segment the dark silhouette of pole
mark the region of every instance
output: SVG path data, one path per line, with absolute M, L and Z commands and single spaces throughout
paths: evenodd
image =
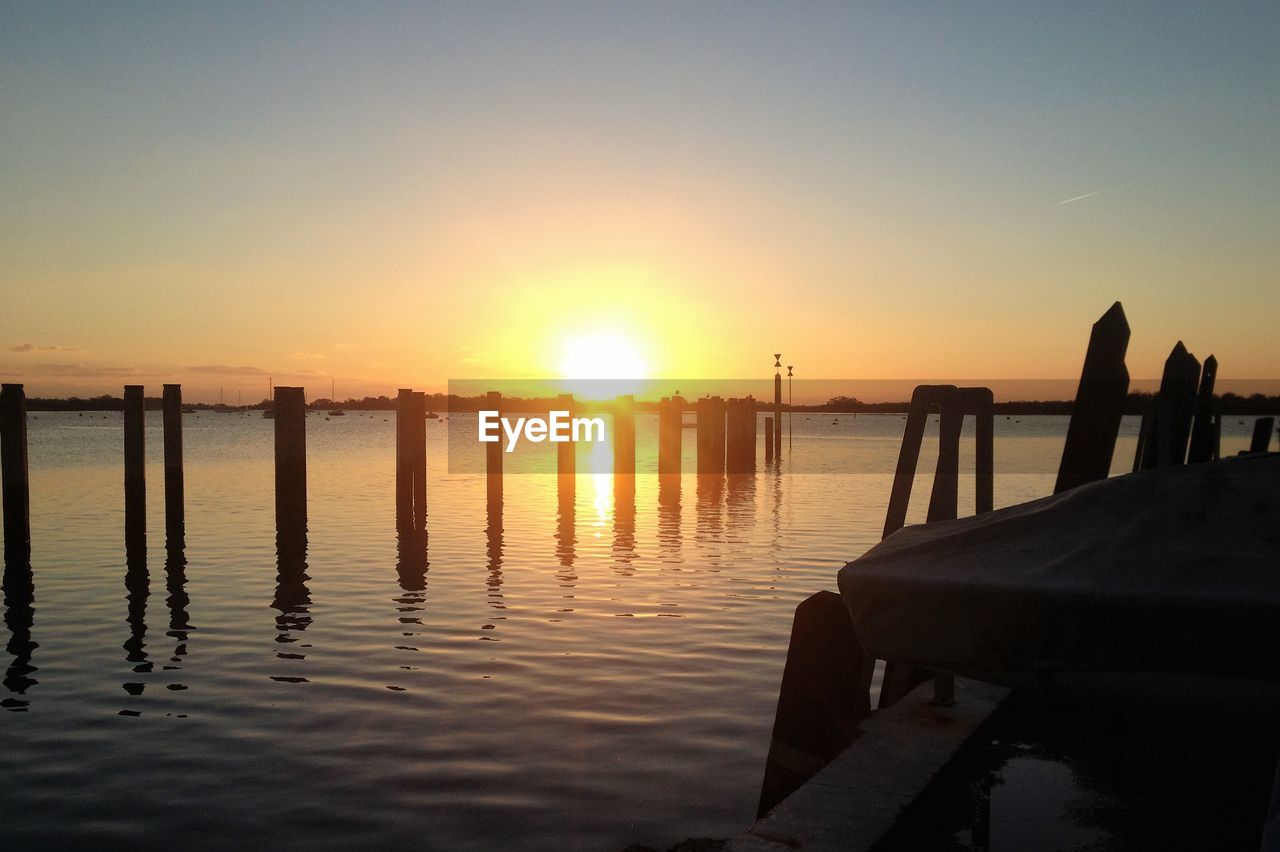
M 1202 370 L 1187 458 L 1188 463 L 1198 463 L 1210 461 L 1214 458 L 1215 438 L 1214 413 L 1214 390 L 1217 366 L 1216 357 L 1212 354 L 1205 360 Z
M 425 532 L 427 512 L 426 475 L 427 468 L 426 411 L 425 392 L 413 392 L 412 397 L 412 416 L 410 422 L 409 444 L 412 463 L 413 485 L 412 492 L 413 504 L 412 517 L 414 530 L 419 533 Z
M 502 437 L 500 431 L 498 441 L 485 444 L 486 452 L 486 487 L 489 500 L 501 499 L 503 488 L 503 451 Z M 501 415 L 502 405 L 501 394 L 496 391 L 491 391 L 486 394 L 486 409 L 496 411 Z
M 1055 487 L 1055 493 L 1108 477 L 1129 383 L 1125 357 L 1131 332 L 1121 304 L 1118 300 L 1093 324 Z
M 781 450 L 781 433 L 780 429 L 782 408 L 782 385 L 780 353 L 775 353 L 774 400 L 773 417 L 779 428 L 774 434 L 772 450 L 774 455 L 780 456 Z M 771 455 L 766 452 L 766 456 Z
M 124 474 L 126 551 L 135 558 L 145 553 L 146 539 L 145 452 L 145 431 L 144 388 L 140 385 L 127 385 L 124 389 Z
M 413 515 L 413 469 L 409 443 L 410 426 L 413 390 L 406 388 L 400 388 L 397 397 L 395 490 L 396 498 L 396 521 L 398 530 L 407 531 L 411 528 Z
M 1275 418 L 1271 416 L 1259 417 L 1254 421 L 1254 426 L 1249 453 L 1265 453 L 1269 451 L 1271 433 L 1275 424 Z
M 23 384 L 3 384 L 0 394 L 0 474 L 3 494 L 4 552 L 6 565 L 25 566 L 30 559 L 29 482 L 25 394 Z
M 679 475 L 681 471 L 681 464 L 684 399 L 677 395 L 662 400 L 659 407 L 659 439 L 658 470 L 661 475 Z
M 184 545 L 185 527 L 183 451 L 182 410 L 181 386 L 177 384 L 164 384 L 163 389 L 163 433 L 166 533 L 166 547 L 171 548 L 180 548 Z
M 756 427 L 756 402 L 751 396 L 743 399 L 728 400 L 725 407 L 727 415 L 726 442 L 726 469 L 728 473 L 742 474 L 755 472 Z
M 305 549 L 307 510 L 306 477 L 305 397 L 303 388 L 276 386 L 275 391 L 275 418 L 274 425 L 275 447 L 276 525 L 281 551 L 291 557 L 298 544 Z
M 725 406 L 721 397 L 704 397 L 696 403 L 697 428 L 696 432 L 697 472 L 701 474 L 725 473 Z
M 788 393 L 788 414 L 787 418 L 788 438 L 788 449 L 790 453 L 792 445 L 793 407 L 794 406 L 792 381 L 793 375 L 793 365 L 787 365 Z
M 634 397 L 628 394 L 617 397 L 613 406 L 614 435 L 613 439 L 614 457 L 614 474 L 635 475 L 635 426 Z
M 557 445 L 557 473 L 561 478 L 569 477 L 574 479 L 560 484 L 571 487 L 575 487 L 576 473 L 576 443 L 570 440 L 562 442 Z M 571 419 L 576 412 L 573 394 L 561 394 L 558 398 L 558 409 L 566 411 Z

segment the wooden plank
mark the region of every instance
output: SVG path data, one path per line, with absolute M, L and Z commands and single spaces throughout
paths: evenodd
M 1214 389 L 1217 367 L 1216 356 L 1210 355 L 1204 362 L 1196 401 L 1194 417 L 1187 457 L 1187 463 L 1200 463 L 1210 461 L 1214 458 Z

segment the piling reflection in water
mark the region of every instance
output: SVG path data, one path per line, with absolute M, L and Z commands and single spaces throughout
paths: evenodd
M 395 646 L 396 650 L 417 654 L 421 651 L 415 643 L 423 625 L 421 613 L 425 611 L 427 581 L 426 576 L 429 566 L 426 533 L 402 529 L 397 536 L 397 571 L 400 594 L 392 598 L 396 608 L 402 643 Z M 416 670 L 416 666 L 406 664 L 399 667 L 403 672 Z M 404 687 L 388 685 L 393 691 L 403 691 Z
M 752 473 L 736 473 L 725 476 L 725 531 L 733 535 L 725 537 L 733 540 L 740 540 L 743 536 L 755 523 L 756 476 Z
M 635 475 L 626 473 L 614 476 L 614 537 L 612 549 L 614 560 L 614 571 L 623 576 L 631 576 L 634 572 L 632 564 L 637 559 L 635 528 L 636 514 Z
M 491 494 L 486 505 L 486 550 L 488 574 L 486 580 L 487 595 L 489 606 L 497 610 L 506 610 L 501 590 L 502 582 L 503 524 L 503 498 L 501 493 Z M 492 635 L 496 628 L 495 621 L 504 620 L 505 616 L 492 614 L 490 621 L 481 626 L 482 634 L 480 639 L 498 641 L 496 636 Z
M 676 564 L 682 562 L 681 551 L 681 475 L 677 473 L 659 474 L 657 531 L 661 560 L 665 563 Z
M 125 578 L 126 596 L 126 619 L 130 632 L 123 646 L 133 674 L 148 674 L 154 669 L 148 657 L 146 637 L 147 628 L 145 620 L 149 591 L 149 572 L 147 567 L 145 551 L 131 548 L 128 553 Z M 133 697 L 142 695 L 145 688 L 145 681 L 129 680 L 122 684 L 124 691 Z M 136 711 L 122 710 L 121 715 L 139 715 Z
M 186 591 L 186 579 L 185 570 L 187 562 L 184 548 L 180 546 L 167 548 L 165 568 L 166 580 L 166 604 L 169 615 L 169 627 L 166 635 L 174 641 L 174 649 L 165 670 L 180 670 L 183 659 L 188 653 L 189 632 L 194 629 L 189 622 L 188 608 L 190 599 Z M 171 690 L 181 690 L 186 688 L 185 684 L 173 683 L 166 687 Z
M 562 597 L 567 601 L 572 601 L 575 596 L 573 592 L 578 578 L 574 570 L 576 539 L 576 487 L 562 487 L 565 480 L 561 479 L 561 486 L 557 492 L 557 522 L 555 536 L 555 554 L 559 567 L 556 577 L 559 587 L 564 590 Z M 567 604 L 558 609 L 559 614 L 573 612 L 573 608 Z M 560 621 L 558 617 L 552 621 Z
M 275 620 L 277 635 L 274 641 L 284 647 L 276 649 L 276 657 L 281 660 L 300 661 L 306 659 L 306 652 L 311 646 L 300 641 L 303 633 L 312 622 L 309 612 L 311 604 L 306 568 L 307 541 L 305 532 L 282 533 L 277 533 L 277 585 L 272 607 L 279 613 Z M 278 682 L 305 683 L 309 679 L 300 675 L 272 675 L 271 679 Z
M 23 562 L 12 562 L 5 565 L 3 581 L 4 611 L 4 622 L 9 634 L 6 651 L 12 658 L 3 678 L 4 685 L 9 694 L 0 700 L 0 707 L 13 712 L 25 712 L 30 703 L 26 693 L 39 682 L 34 678 L 37 668 L 33 664 L 33 654 L 38 645 L 33 641 L 34 603 L 34 583 L 30 564 Z
M 718 473 L 698 473 L 697 478 L 697 485 L 695 509 L 696 525 L 696 540 L 699 550 L 706 554 L 712 570 L 719 570 L 718 558 L 721 550 L 720 545 L 723 540 L 723 514 L 725 483 L 725 475 Z

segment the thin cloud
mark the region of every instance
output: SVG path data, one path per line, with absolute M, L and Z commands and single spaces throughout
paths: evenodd
M 293 352 L 290 357 L 294 359 L 303 360 L 320 360 L 328 358 L 325 354 L 317 352 L 303 351 Z
M 41 352 L 82 352 L 85 351 L 78 347 L 62 345 L 37 345 L 27 342 L 11 347 L 9 351 L 18 353 Z
M 258 367 L 248 366 L 206 365 L 186 367 L 187 372 L 202 374 L 245 376 L 268 376 L 268 372 Z
M 1060 206 L 1072 203 L 1089 198 L 1118 189 L 1122 188 L 1128 184 L 1118 184 L 1112 186 L 1075 196 L 1058 202 Z

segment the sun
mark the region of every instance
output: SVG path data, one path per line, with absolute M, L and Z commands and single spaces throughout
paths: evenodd
M 569 391 L 587 398 L 599 399 L 626 393 L 635 393 L 648 374 L 647 364 L 638 346 L 624 335 L 616 332 L 599 332 L 565 338 L 560 372 Z

